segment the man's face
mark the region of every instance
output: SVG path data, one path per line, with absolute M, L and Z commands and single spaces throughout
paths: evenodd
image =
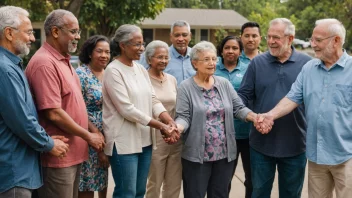
M 20 16 L 20 19 L 21 23 L 17 28 L 13 27 L 13 45 L 14 51 L 16 55 L 24 56 L 29 54 L 31 46 L 31 43 L 35 42 L 35 38 L 33 34 L 33 29 L 31 23 L 31 22 L 28 17 L 24 16 Z
M 311 40 L 311 46 L 313 49 L 315 53 L 315 57 L 324 61 L 328 60 L 333 54 L 335 50 L 333 46 L 334 45 L 336 36 L 331 34 L 327 32 L 328 27 L 325 25 L 319 25 L 314 28 Z
M 271 55 L 280 58 L 285 55 L 284 54 L 290 50 L 290 46 L 292 42 L 293 38 L 293 36 L 285 35 L 284 30 L 285 32 L 285 25 L 281 23 L 277 23 L 270 26 L 267 35 L 267 44 Z
M 242 34 L 241 36 L 241 40 L 243 44 L 245 51 L 252 51 L 258 49 L 259 46 L 261 41 L 261 38 L 259 30 L 257 27 L 248 27 L 244 29 Z
M 183 27 L 175 26 L 174 25 L 173 31 L 170 35 L 170 40 L 177 51 L 186 51 L 189 43 L 191 39 L 191 32 L 189 32 L 187 26 L 181 26 Z
M 72 15 L 64 15 L 64 19 L 65 23 L 62 27 L 58 27 L 59 29 L 58 40 L 61 50 L 62 53 L 73 53 L 77 50 L 78 42 L 80 39 L 80 31 L 78 21 L 76 17 Z

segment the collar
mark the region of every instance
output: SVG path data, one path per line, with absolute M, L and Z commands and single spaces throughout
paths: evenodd
M 178 57 L 176 58 L 182 57 L 189 58 L 191 49 L 190 47 L 187 47 L 187 51 L 185 56 L 181 55 L 172 44 L 170 47 L 170 50 L 174 57 Z
M 241 52 L 241 53 L 240 57 L 244 59 L 246 59 L 251 60 L 251 59 L 247 57 L 243 49 Z M 258 50 L 258 55 L 262 53 L 260 52 L 262 51 Z
M 337 66 L 343 67 L 343 68 L 347 66 L 347 62 L 350 58 L 351 57 L 347 54 L 346 50 L 343 49 L 343 53 L 342 55 L 335 64 L 331 67 L 329 68 L 331 69 Z M 316 60 L 318 60 L 315 65 L 316 66 L 324 67 L 325 69 L 325 65 L 323 61 L 319 59 Z
M 297 61 L 299 57 L 298 58 L 298 53 L 292 45 L 291 46 L 292 51 L 291 55 L 288 60 L 284 61 L 286 62 L 288 61 L 292 62 L 296 62 Z M 277 57 L 271 55 L 270 52 L 271 51 L 268 51 L 269 55 L 270 62 L 278 62 Z
M 48 51 L 58 60 L 67 60 L 69 61 L 71 56 L 68 53 L 66 57 L 61 54 L 54 48 L 49 44 L 46 42 L 44 42 L 43 47 Z
M 218 57 L 218 61 L 216 65 L 216 69 L 225 70 L 227 70 L 222 62 L 222 57 Z M 232 72 L 236 70 L 242 71 L 244 68 L 244 63 L 238 59 L 238 62 L 236 67 Z
M 197 90 L 201 91 L 206 90 L 202 87 L 198 86 L 194 79 L 194 76 L 192 76 L 191 78 L 190 76 L 193 85 Z M 218 89 L 219 85 L 219 83 L 217 77 L 214 75 L 211 76 L 214 78 L 214 82 L 213 87 Z
M 8 58 L 16 65 L 17 65 L 22 68 L 22 59 L 17 56 L 5 48 L 4 49 L 1 45 L 0 48 L 0 53 L 4 54 L 7 58 Z

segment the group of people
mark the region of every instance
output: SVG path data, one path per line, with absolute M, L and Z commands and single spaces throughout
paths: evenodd
M 75 71 L 69 62 L 70 54 L 76 51 L 81 32 L 77 18 L 71 12 L 64 10 L 54 10 L 46 18 L 44 25 L 46 41 L 30 60 L 24 72 L 21 57 L 27 55 L 35 38 L 28 12 L 22 8 L 11 6 L 0 7 L 0 155 L 0 198 L 16 197 L 21 198 L 40 197 L 61 198 L 94 197 L 94 191 L 98 191 L 100 198 L 107 197 L 108 169 L 110 166 L 115 183 L 113 198 L 179 198 L 182 183 L 184 198 L 229 197 L 232 179 L 241 155 L 245 176 L 246 198 L 270 197 L 276 170 L 279 178 L 279 196 L 285 198 L 297 198 L 301 196 L 307 160 L 308 158 L 308 191 L 311 198 L 331 197 L 334 189 L 338 198 L 346 198 L 352 195 L 352 134 L 351 116 L 352 110 L 352 83 L 348 80 L 352 75 L 352 59 L 343 48 L 346 32 L 344 26 L 336 19 L 317 20 L 310 42 L 315 54 L 315 60 L 291 46 L 295 35 L 295 26 L 287 18 L 276 18 L 271 21 L 266 36 L 268 51 L 261 53 L 258 48 L 262 38 L 259 24 L 252 22 L 245 23 L 241 29 L 241 37 L 227 36 L 215 47 L 211 42 L 201 41 L 190 49 L 191 27 L 186 21 L 176 21 L 171 25 L 170 34 L 171 47 L 162 41 L 156 40 L 145 46 L 142 31 L 138 26 L 126 24 L 119 27 L 111 39 L 101 35 L 92 36 L 85 41 L 80 49 L 79 56 L 82 65 Z

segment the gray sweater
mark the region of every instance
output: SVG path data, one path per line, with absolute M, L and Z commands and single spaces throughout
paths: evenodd
M 182 136 L 183 143 L 182 158 L 194 162 L 203 163 L 205 148 L 205 137 L 206 109 L 204 103 L 204 99 L 202 89 L 204 88 L 199 87 L 194 81 L 193 76 L 180 84 L 177 94 L 176 109 L 176 123 L 184 126 L 184 133 Z M 214 86 L 218 91 L 225 109 L 225 131 L 227 143 L 228 159 L 229 162 L 236 159 L 236 153 L 237 153 L 233 119 L 235 117 L 241 120 L 245 120 L 248 113 L 252 111 L 245 107 L 230 83 L 227 79 L 217 76 L 213 76 L 215 80 Z

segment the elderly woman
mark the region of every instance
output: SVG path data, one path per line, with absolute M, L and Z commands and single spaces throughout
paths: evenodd
M 161 134 L 156 130 L 156 150 L 153 149 L 151 165 L 148 178 L 146 198 L 160 198 L 160 190 L 162 193 L 162 198 L 178 198 L 180 193 L 182 176 L 181 157 L 182 142 L 180 141 L 175 144 L 169 144 L 165 143 Z M 168 64 L 169 58 L 169 53 L 168 51 L 169 47 L 164 41 L 154 41 L 149 43 L 145 51 L 145 57 L 146 61 L 149 65 L 148 73 L 156 95 L 171 116 L 175 116 L 176 97 L 177 83 L 176 78 L 169 74 L 163 72 Z
M 241 62 L 239 58 L 243 49 L 242 43 L 240 38 L 232 36 L 226 36 L 221 42 L 218 47 L 218 63 L 216 64 L 216 68 L 215 75 L 224 77 L 229 80 L 235 90 L 238 91 L 242 81 L 244 75 L 248 68 L 248 64 Z M 237 155 L 234 166 L 233 175 L 235 172 L 238 160 L 239 154 L 241 154 L 243 168 L 245 173 L 245 180 L 244 184 L 246 188 L 246 198 L 251 198 L 252 191 L 251 170 L 250 164 L 249 141 L 249 135 L 251 124 L 246 122 L 241 121 L 237 119 L 234 119 L 234 126 L 236 134 Z M 229 189 L 232 187 L 230 182 Z
M 203 41 L 194 46 L 190 53 L 191 62 L 196 72 L 195 76 L 186 80 L 180 84 L 178 91 L 176 109 L 176 121 L 178 128 L 183 134 L 182 162 L 183 172 L 182 170 L 184 194 L 185 198 L 204 198 L 206 193 L 208 198 L 216 197 L 221 198 L 229 197 L 228 186 L 232 177 L 234 162 L 236 158 L 236 146 L 235 133 L 233 121 L 234 117 L 244 121 L 255 121 L 257 115 L 244 106 L 230 82 L 224 78 L 213 75 L 215 71 L 217 58 L 216 50 L 213 44 L 209 42 Z
M 143 66 L 133 61 L 139 59 L 144 50 L 144 43 L 141 29 L 137 26 L 133 25 L 122 25 L 117 30 L 113 38 L 114 41 L 118 44 L 116 49 L 118 56 L 108 65 L 104 76 L 103 85 L 103 122 L 104 132 L 106 139 L 106 145 L 104 151 L 108 155 L 115 183 L 115 187 L 113 195 L 114 198 L 143 198 L 145 193 L 147 178 L 149 170 L 152 152 L 152 145 L 151 127 L 159 129 L 167 136 L 171 134 L 177 140 L 177 130 L 175 130 L 174 122 L 161 103 L 156 97 L 147 72 Z M 159 118 L 162 122 L 152 118 L 153 116 Z
M 110 58 L 110 53 L 109 40 L 104 36 L 96 35 L 87 39 L 83 45 L 79 54 L 79 58 L 83 65 L 75 70 L 80 79 L 82 93 L 86 104 L 89 121 L 88 127 L 90 132 L 101 134 L 103 133 L 102 120 L 102 106 L 103 102 L 102 95 L 102 81 L 105 68 L 109 62 Z M 99 198 L 104 198 L 106 197 L 108 181 L 108 170 L 109 164 L 107 156 L 102 152 L 97 152 L 91 147 L 89 147 L 89 157 L 88 161 L 83 162 L 80 176 L 79 191 L 79 198 L 94 198 L 94 191 L 99 191 Z

